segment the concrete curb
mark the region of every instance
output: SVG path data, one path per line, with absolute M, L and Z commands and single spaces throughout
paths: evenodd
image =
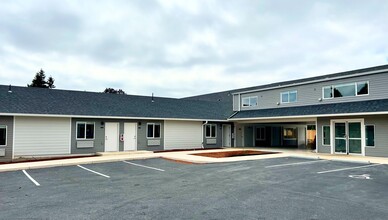
M 126 160 L 137 160 L 159 158 L 163 158 L 169 160 L 181 161 L 183 162 L 197 164 L 224 163 L 268 159 L 288 157 L 299 158 L 314 160 L 325 160 L 351 163 L 366 164 L 388 164 L 388 158 L 360 157 L 354 157 L 350 156 L 341 158 L 336 155 L 331 155 L 300 152 L 294 152 L 278 150 L 254 149 L 255 150 L 278 152 L 280 154 L 258 155 L 247 157 L 240 157 L 214 158 L 191 155 L 202 151 L 169 152 L 161 153 L 155 153 L 151 152 L 147 153 L 138 153 L 128 154 L 127 152 L 123 153 L 119 153 L 112 155 L 108 155 L 97 157 L 76 158 L 56 160 L 38 161 L 21 163 L 7 164 L 0 165 L 0 172 L 46 168 L 78 165 L 83 164 L 93 164 L 115 162 Z M 237 148 L 229 149 L 207 150 L 203 152 L 231 151 L 242 150 Z M 249 149 L 242 149 L 245 150 Z
M 61 167 L 66 166 L 72 166 L 84 164 L 95 164 L 102 163 L 117 162 L 125 160 L 140 160 L 145 159 L 160 158 L 160 156 L 151 155 L 147 156 L 141 155 L 143 156 L 129 157 L 107 158 L 100 158 L 92 160 L 93 159 L 87 158 L 90 160 L 70 159 L 59 160 L 43 161 L 31 162 L 12 164 L 0 165 L 0 173 L 3 172 L 15 171 L 22 170 L 39 169 L 44 168 Z

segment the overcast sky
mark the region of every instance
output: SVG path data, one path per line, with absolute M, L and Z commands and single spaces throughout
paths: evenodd
M 187 0 L 162 1 L 144 0 L 103 1 L 27 0 L 1 0 L 0 5 L 0 84 L 25 86 L 41 68 L 54 77 L 57 89 L 85 90 L 101 92 L 107 87 L 120 88 L 130 94 L 149 95 L 153 92 L 156 96 L 182 97 L 288 80 L 386 64 L 388 63 L 388 1 L 366 1 L 362 0 L 342 1 L 335 0 L 329 1 L 223 0 L 217 1 L 205 0 L 201 1 Z

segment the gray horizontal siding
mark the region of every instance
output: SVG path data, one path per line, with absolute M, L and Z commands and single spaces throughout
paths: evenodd
M 13 117 L 11 116 L 0 116 L 0 125 L 4 125 L 7 126 L 7 144 L 4 148 L 4 146 L 0 147 L 0 149 L 5 149 L 5 156 L 1 156 L 0 158 L 0 162 L 7 162 L 12 160 L 12 156 L 13 140 Z
M 375 156 L 388 157 L 388 115 L 382 115 L 378 116 L 366 116 L 364 121 L 365 125 L 375 125 L 375 147 L 365 147 L 365 155 L 368 156 Z
M 164 141 L 163 137 L 164 131 L 164 122 L 155 120 L 124 120 L 102 119 L 78 118 L 73 118 L 72 121 L 71 147 L 71 154 L 82 154 L 100 152 L 104 152 L 105 138 L 105 122 L 115 122 L 119 123 L 119 133 L 122 134 L 124 133 L 124 122 L 134 122 L 138 123 L 137 136 L 137 149 L 140 150 L 151 150 L 149 151 L 163 150 Z M 93 141 L 93 147 L 85 148 L 77 148 L 77 141 L 78 142 L 82 142 L 82 140 L 76 140 L 76 122 L 95 122 L 95 138 Z M 161 123 L 161 132 L 160 145 L 155 145 L 155 142 L 148 143 L 148 139 L 146 137 L 147 123 Z M 124 147 L 124 142 L 119 141 L 119 151 L 123 151 Z
M 100 119 L 92 119 L 76 118 L 72 118 L 71 137 L 71 154 L 83 154 L 88 153 L 103 152 L 104 150 L 104 145 L 105 135 L 104 126 L 100 123 L 104 121 Z M 84 140 L 86 141 L 76 139 L 76 131 L 77 133 L 76 124 L 78 122 L 94 122 L 95 124 L 95 136 L 94 140 Z M 92 141 L 93 143 L 92 148 L 76 147 L 85 145 L 84 141 L 88 142 Z
M 369 156 L 388 157 L 388 115 L 378 115 L 376 116 L 357 116 L 356 119 L 364 119 L 365 125 L 375 125 L 375 147 L 365 147 L 365 156 Z M 318 150 L 319 153 L 330 153 L 330 146 L 322 146 L 322 125 L 330 125 L 330 120 L 337 119 L 353 119 L 356 117 L 334 117 L 332 118 L 318 118 L 317 122 L 318 122 L 317 132 Z
M 241 110 L 245 110 L 260 109 L 284 107 L 310 105 L 328 103 L 334 103 L 358 101 L 362 101 L 376 99 L 383 99 L 388 97 L 388 73 L 383 73 L 381 74 L 377 74 L 350 78 L 309 84 L 298 86 L 291 86 L 286 88 L 276 89 L 258 92 L 254 92 L 241 95 L 241 99 L 245 97 L 254 96 L 258 96 L 258 107 L 241 107 Z M 343 97 L 331 99 L 324 99 L 321 101 L 317 100 L 322 97 L 322 88 L 325 86 L 347 83 L 359 82 L 360 81 L 369 81 L 369 95 L 352 97 Z M 277 104 L 280 100 L 280 93 L 288 91 L 296 91 L 298 92 L 297 102 L 293 103 L 287 103 Z M 234 103 L 234 110 L 238 109 L 238 96 L 235 94 Z
M 316 135 L 317 145 L 318 153 L 331 153 L 331 146 L 323 145 L 323 135 L 322 126 L 330 126 L 330 119 L 328 118 L 317 118 L 317 122 Z
M 141 125 L 138 125 L 137 136 L 137 149 L 140 150 L 144 150 L 155 151 L 164 150 L 164 121 L 148 121 L 142 120 L 140 121 Z M 147 123 L 160 123 L 161 125 L 161 136 L 159 140 L 160 140 L 160 145 L 154 145 L 155 142 L 157 142 L 153 139 L 147 139 L 146 134 L 147 136 Z M 149 143 L 148 140 L 151 140 Z
M 206 138 L 206 130 L 204 125 L 203 127 L 203 144 L 204 148 L 213 148 L 222 147 L 222 124 L 220 123 L 212 122 L 208 122 L 208 124 L 216 124 L 216 138 Z

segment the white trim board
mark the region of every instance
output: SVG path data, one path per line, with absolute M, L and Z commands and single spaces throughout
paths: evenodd
M 260 117 L 248 118 L 228 119 L 228 121 L 245 121 L 260 120 L 279 119 L 284 119 L 303 118 L 311 118 L 330 117 L 336 117 L 351 116 L 355 116 L 374 115 L 381 115 L 388 114 L 388 111 L 383 111 L 385 112 L 369 112 L 349 113 L 331 114 L 311 115 L 302 115 L 290 116 L 286 116 L 266 117 Z

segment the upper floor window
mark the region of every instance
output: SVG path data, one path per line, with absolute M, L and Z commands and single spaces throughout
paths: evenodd
M 94 122 L 77 122 L 77 127 L 76 125 L 77 131 L 77 139 L 94 139 L 95 127 L 95 126 Z
M 3 125 L 0 125 L 0 146 L 4 146 L 7 145 L 7 127 Z
M 147 138 L 160 138 L 161 131 L 161 127 L 159 123 L 147 123 Z
M 360 82 L 344 84 L 340 84 L 336 85 L 328 86 L 323 87 L 323 98 L 326 99 L 342 97 L 360 96 L 369 94 L 369 82 L 367 81 L 363 81 L 365 82 Z
M 252 96 L 250 97 L 246 97 L 242 98 L 242 106 L 244 107 L 248 107 L 257 106 L 258 104 L 258 97 L 256 96 Z
M 289 103 L 296 102 L 297 100 L 297 91 L 289 91 L 285 92 L 282 92 L 281 95 L 281 103 Z
M 205 131 L 205 137 L 208 138 L 216 138 L 216 126 L 217 128 L 216 124 L 206 124 Z

